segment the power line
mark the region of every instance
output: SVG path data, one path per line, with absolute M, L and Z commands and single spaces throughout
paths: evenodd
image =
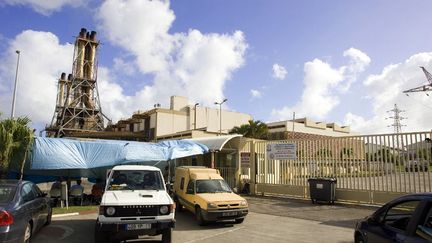
M 387 127 L 393 127 L 394 129 L 394 133 L 399 134 L 401 131 L 402 126 L 407 126 L 402 124 L 401 125 L 401 120 L 407 119 L 406 117 L 402 117 L 400 114 L 403 112 L 405 112 L 405 110 L 400 110 L 397 105 L 398 104 L 395 104 L 393 109 L 386 112 L 393 113 L 393 116 L 391 116 L 385 119 L 393 119 L 393 124 L 392 124 Z

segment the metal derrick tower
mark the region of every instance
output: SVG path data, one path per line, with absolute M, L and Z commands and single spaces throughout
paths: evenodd
M 65 73 L 62 73 L 58 83 L 58 88 L 56 106 L 50 127 L 46 127 L 47 135 L 53 137 L 63 137 L 73 132 L 100 131 L 104 130 L 104 116 L 101 109 L 97 84 L 97 48 L 100 43 L 96 40 L 96 31 L 87 32 L 86 28 L 82 28 L 75 42 L 72 70 L 72 74 L 69 74 L 67 78 Z

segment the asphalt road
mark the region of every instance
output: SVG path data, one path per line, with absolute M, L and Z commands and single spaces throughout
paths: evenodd
M 202 227 L 197 225 L 193 215 L 188 212 L 183 212 L 176 215 L 177 223 L 173 233 L 173 243 L 210 242 L 246 242 L 250 243 L 259 242 L 353 242 L 353 226 L 357 220 L 371 213 L 373 209 L 357 207 L 336 205 L 313 205 L 309 202 L 303 201 L 273 198 L 248 198 L 251 212 L 242 224 L 217 223 Z M 33 243 L 67 242 L 76 242 L 89 243 L 93 242 L 93 233 L 96 214 L 90 214 L 69 217 L 55 218 L 50 226 L 44 228 L 34 236 Z M 162 237 L 156 236 L 134 242 L 159 242 Z

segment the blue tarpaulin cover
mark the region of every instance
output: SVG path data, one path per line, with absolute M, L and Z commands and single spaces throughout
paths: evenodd
M 101 167 L 110 167 L 121 164 L 136 163 L 152 165 L 159 161 L 166 161 L 189 156 L 206 153 L 208 149 L 205 145 L 192 141 L 178 140 L 164 141 L 157 143 L 150 143 L 129 141 L 107 140 L 96 140 L 86 141 L 70 139 L 36 137 L 32 151 L 31 162 L 31 170 L 48 170 L 71 169 L 89 169 Z

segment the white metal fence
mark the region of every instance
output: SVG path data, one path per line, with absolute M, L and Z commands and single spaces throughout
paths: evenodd
M 281 191 L 285 194 L 291 194 L 302 197 L 308 198 L 308 179 L 316 177 L 331 177 L 337 179 L 338 196 L 340 200 L 357 201 L 369 203 L 383 203 L 380 201 L 390 199 L 400 194 L 420 192 L 431 192 L 432 145 L 430 132 L 416 132 L 418 133 L 386 134 L 334 138 L 325 138 L 317 140 L 305 140 L 261 141 L 255 143 L 252 149 L 254 160 L 250 176 L 254 176 L 252 180 L 257 186 L 258 192 L 265 193 L 269 192 L 274 193 Z M 272 160 L 267 158 L 266 146 L 271 143 L 296 143 L 297 159 L 293 160 Z

